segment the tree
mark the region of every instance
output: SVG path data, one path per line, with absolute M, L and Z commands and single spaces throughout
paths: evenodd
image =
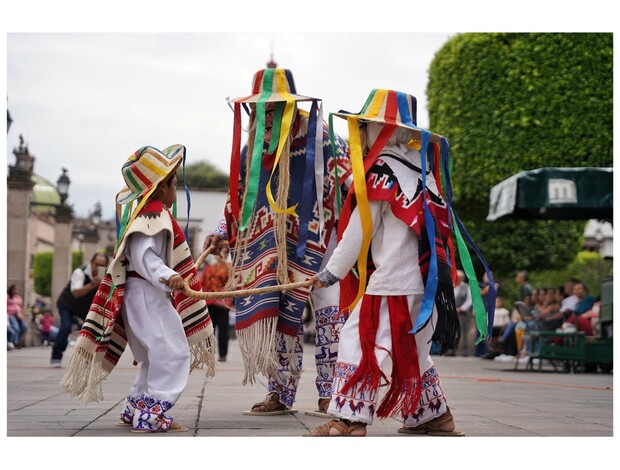
M 35 253 L 33 261 L 34 290 L 39 296 L 49 297 L 51 294 L 52 266 L 53 262 L 53 251 L 47 251 L 43 252 Z
M 185 166 L 185 180 L 188 187 L 193 188 L 220 189 L 227 190 L 229 187 L 229 175 L 220 171 L 211 163 L 204 161 Z M 182 182 L 183 171 L 181 168 L 178 172 L 179 182 Z
M 581 248 L 585 222 L 561 221 L 520 221 L 486 222 L 490 187 L 519 171 L 554 166 L 612 166 L 613 122 L 613 34 L 515 33 L 473 33 L 454 36 L 437 52 L 430 67 L 427 94 L 431 129 L 449 139 L 452 165 L 453 205 L 492 269 L 501 276 L 512 274 L 517 268 L 530 270 L 562 268 L 574 260 Z
M 35 253 L 33 263 L 34 291 L 39 295 L 45 297 L 51 297 L 51 291 L 53 259 L 54 251 L 47 251 Z M 72 251 L 72 271 L 83 264 L 83 251 Z

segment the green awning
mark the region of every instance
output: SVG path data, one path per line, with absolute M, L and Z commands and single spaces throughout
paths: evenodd
M 576 168 L 544 168 L 519 172 L 491 188 L 488 222 L 507 218 L 520 219 L 547 219 L 580 220 L 598 219 L 613 220 L 613 168 L 580 167 Z

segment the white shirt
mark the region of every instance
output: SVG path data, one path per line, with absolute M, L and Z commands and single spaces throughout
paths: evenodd
M 472 307 L 472 300 L 470 288 L 469 283 L 462 281 L 455 287 L 454 292 L 457 304 L 460 298 L 464 297 L 463 302 L 459 305 L 455 305 L 459 308 L 464 312 L 468 312 Z
M 88 275 L 92 280 L 93 276 L 91 264 L 90 261 L 86 266 L 84 270 L 78 268 L 74 270 L 71 276 L 71 288 L 70 286 L 71 291 L 83 288 L 85 284 L 85 276 Z
M 173 291 L 159 279 L 167 280 L 177 273 L 167 266 L 164 261 L 167 257 L 168 253 L 167 248 L 167 233 L 163 231 L 154 236 L 148 236 L 138 232 L 131 234 L 125 249 L 125 255 L 129 263 L 128 270 L 137 272 L 146 280 L 156 287 L 160 288 L 167 292 Z
M 502 327 L 507 326 L 510 322 L 510 312 L 506 308 L 502 307 L 495 309 L 493 325 L 495 327 Z
M 559 311 L 561 312 L 570 311 L 574 311 L 579 300 L 577 296 L 575 295 L 571 295 L 563 300 L 561 303 Z
M 370 277 L 366 292 L 373 295 L 401 295 L 422 294 L 425 289 L 418 262 L 418 240 L 414 231 L 399 219 L 394 216 L 387 201 L 369 201 L 372 224 L 372 237 L 370 250 L 376 269 Z M 355 264 L 360 252 L 362 241 L 362 230 L 358 207 L 351 214 L 350 220 L 341 240 L 331 256 L 326 268 L 331 274 L 342 280 Z

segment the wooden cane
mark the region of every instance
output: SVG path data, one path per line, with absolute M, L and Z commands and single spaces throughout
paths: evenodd
M 218 299 L 242 297 L 289 290 L 311 286 L 313 283 L 313 279 L 308 279 L 304 281 L 252 289 L 245 289 L 232 291 L 210 292 L 195 291 L 189 287 L 190 279 L 189 277 L 184 280 L 184 284 L 183 293 L 189 297 L 205 300 L 214 300 Z
M 203 252 L 196 262 L 194 266 L 197 271 L 199 267 L 200 267 L 207 257 L 213 251 L 215 247 L 211 245 Z M 227 247 L 228 247 L 228 242 L 224 240 L 220 240 L 217 245 L 217 248 L 221 249 Z
M 191 277 L 187 277 L 184 281 L 184 286 L 183 290 L 184 294 L 190 297 L 203 300 L 216 300 L 220 299 L 242 297 L 289 290 L 297 288 L 309 287 L 314 282 L 310 279 L 304 281 L 260 288 L 229 291 L 210 292 L 196 291 L 190 288 Z M 196 270 L 201 265 L 214 248 L 213 246 L 209 246 L 201 255 L 195 264 Z M 229 245 L 226 241 L 222 240 L 218 243 L 217 247 L 221 249 Z

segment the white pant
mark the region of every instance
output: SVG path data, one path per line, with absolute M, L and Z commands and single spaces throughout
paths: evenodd
M 173 306 L 168 295 L 145 280 L 128 277 L 122 313 L 126 328 L 128 344 L 139 367 L 135 380 L 131 388 L 130 396 L 137 398 L 143 395 L 158 401 L 170 404 L 169 409 L 178 399 L 187 385 L 190 367 L 190 355 L 188 342 L 183 329 L 181 318 Z
M 342 395 L 341 390 L 358 367 L 362 357 L 362 352 L 359 331 L 360 311 L 363 300 L 360 300 L 342 329 L 338 351 L 338 358 L 334 374 L 332 397 L 327 413 L 344 419 L 371 424 L 379 401 L 379 390 L 356 390 L 354 386 Z M 432 336 L 438 313 L 435 308 L 431 319 L 424 328 L 415 334 L 421 377 L 422 393 L 420 403 L 415 415 L 401 417 L 406 426 L 414 426 L 428 421 L 444 413 L 447 407 L 443 391 L 430 354 Z M 392 351 L 392 341 L 387 297 L 382 297 L 379 322 L 375 341 L 376 345 L 375 356 L 380 367 Z M 422 300 L 422 295 L 407 295 L 412 325 L 415 325 Z

